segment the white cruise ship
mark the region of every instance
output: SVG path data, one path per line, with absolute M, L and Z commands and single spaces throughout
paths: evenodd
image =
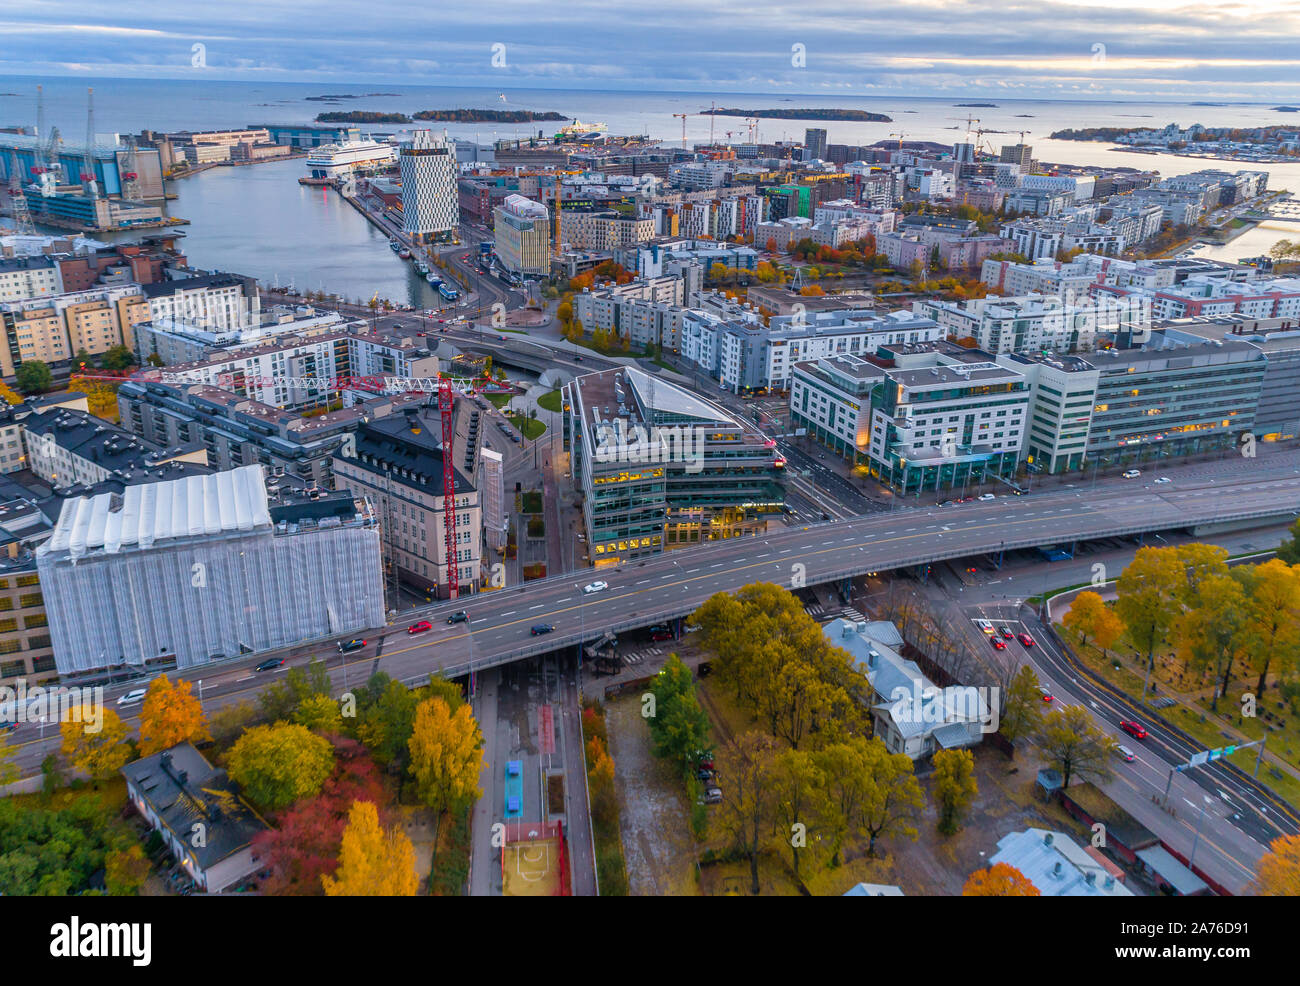
M 319 146 L 313 149 L 306 158 L 306 165 L 311 179 L 330 180 L 344 177 L 359 170 L 383 169 L 397 161 L 397 145 L 371 140 L 359 140 Z

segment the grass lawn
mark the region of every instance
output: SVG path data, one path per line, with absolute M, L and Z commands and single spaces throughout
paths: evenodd
M 538 406 L 545 410 L 558 413 L 562 410 L 561 397 L 561 392 L 557 389 L 538 398 L 537 401 Z
M 538 419 L 531 418 L 515 413 L 508 413 L 507 416 L 513 425 L 518 429 L 525 439 L 534 440 L 540 437 L 546 430 L 546 425 Z
M 498 409 L 505 407 L 515 394 L 509 394 L 492 393 L 486 395 L 489 401 Z

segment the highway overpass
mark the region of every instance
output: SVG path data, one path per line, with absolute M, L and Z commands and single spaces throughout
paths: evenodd
M 452 677 L 591 640 L 606 630 L 626 631 L 689 615 L 713 592 L 734 590 L 761 580 L 793 587 L 831 582 L 875 571 L 903 569 L 939 561 L 1068 542 L 1194 528 L 1204 524 L 1231 522 L 1273 525 L 1300 515 L 1300 475 L 1288 462 L 1283 476 L 1146 487 L 1121 485 L 922 509 L 908 509 L 787 529 L 671 553 L 641 562 L 553 577 L 428 607 L 410 617 L 428 616 L 437 626 L 432 636 L 389 640 L 383 652 L 383 667 L 396 678 L 420 680 L 434 670 Z M 438 618 L 460 607 L 469 611 L 471 622 L 448 627 Z M 608 590 L 584 595 L 581 586 L 596 578 L 610 583 Z M 531 626 L 553 624 L 554 632 L 531 636 Z

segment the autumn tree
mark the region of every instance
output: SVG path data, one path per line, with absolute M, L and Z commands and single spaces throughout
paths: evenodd
M 1228 574 L 1210 576 L 1199 584 L 1192 604 L 1179 615 L 1175 628 L 1176 652 L 1186 667 L 1198 672 L 1211 671 L 1215 685 L 1211 698 L 1211 709 L 1218 712 L 1218 699 L 1226 693 L 1231 676 L 1231 666 L 1241 644 L 1246 609 L 1245 592 L 1241 579 Z
M 234 744 L 228 755 L 228 774 L 241 785 L 243 792 L 260 805 L 273 810 L 282 808 L 302 798 L 318 794 L 334 767 L 334 757 L 330 742 L 298 724 L 278 723 L 273 725 L 252 727 Z
M 789 850 L 793 873 L 798 877 L 803 857 L 810 856 L 813 863 L 822 843 L 808 834 L 820 828 L 820 820 L 828 814 L 828 799 L 825 776 L 814 757 L 806 751 L 791 749 L 779 754 L 772 763 L 771 785 L 773 790 L 774 830 L 777 845 Z
M 862 827 L 869 838 L 868 855 L 874 857 L 879 838 L 904 837 L 915 841 L 918 834 L 916 825 L 924 806 L 924 795 L 915 775 L 913 762 L 906 754 L 889 752 L 881 740 L 873 738 L 863 746 L 869 782 L 865 788 L 861 812 Z
M 107 892 L 110 896 L 133 896 L 147 879 L 151 866 L 139 843 L 133 843 L 123 849 L 113 850 L 105 855 L 105 884 Z
M 1041 895 L 1037 887 L 1016 868 L 1007 863 L 998 863 L 976 871 L 970 875 L 962 889 L 961 896 L 1015 896 L 1032 897 Z
M 1038 742 L 1049 764 L 1062 774 L 1064 787 L 1068 787 L 1072 778 L 1077 777 L 1084 780 L 1104 780 L 1111 776 L 1111 760 L 1116 744 L 1113 739 L 1095 727 L 1088 712 L 1080 706 L 1070 706 L 1047 718 L 1037 734 Z
M 1290 671 L 1295 666 L 1297 650 L 1300 646 L 1300 567 L 1293 567 L 1275 558 L 1253 568 L 1248 577 L 1246 605 L 1242 630 L 1242 644 L 1259 673 L 1255 695 L 1262 696 L 1267 685 L 1267 676 L 1272 669 L 1280 676 Z
M 106 708 L 97 710 L 88 704 L 73 712 L 60 723 L 61 751 L 73 766 L 90 775 L 96 784 L 116 774 L 133 756 L 125 725 L 114 710 Z
M 173 684 L 165 674 L 152 680 L 141 708 L 139 727 L 140 739 L 139 743 L 140 755 L 147 756 L 184 742 L 197 743 L 211 741 L 212 737 L 208 729 L 205 715 L 197 697 L 192 694 L 192 683 L 186 679 Z
M 1015 674 L 1004 691 L 998 731 L 1007 739 L 1013 742 L 1022 737 L 1034 734 L 1040 727 L 1043 721 L 1042 700 L 1039 677 L 1031 666 L 1025 663 Z
M 1259 861 L 1252 890 L 1256 896 L 1282 896 L 1295 897 L 1300 896 L 1300 835 L 1280 836 L 1270 843 L 1269 850 Z
M 274 682 L 263 689 L 259 696 L 262 714 L 269 721 L 291 721 L 303 702 L 313 695 L 329 695 L 332 686 L 323 660 L 312 660 L 304 668 L 294 667 L 289 669 L 280 681 Z
M 1108 606 L 1097 592 L 1083 591 L 1076 596 L 1062 620 L 1064 625 L 1079 635 L 1081 646 L 1085 646 L 1090 638 L 1104 650 L 1108 650 L 1124 631 L 1123 622 Z
M 383 823 L 390 799 L 373 760 L 364 746 L 357 740 L 337 736 L 331 738 L 336 766 L 317 795 L 301 799 L 278 815 L 276 825 L 255 836 L 254 849 L 271 874 L 261 885 L 266 894 L 299 896 L 324 894 L 321 876 L 333 874 L 338 865 L 343 832 L 353 803 L 363 801 L 375 804 Z
M 248 701 L 242 700 L 217 709 L 208 720 L 208 728 L 215 742 L 222 744 L 232 742 L 257 718 L 257 709 Z
M 752 894 L 758 895 L 760 891 L 758 860 L 771 831 L 776 814 L 777 788 L 773 769 L 779 750 L 776 739 L 760 731 L 750 731 L 741 736 L 720 757 L 720 773 L 727 779 L 722 802 L 717 807 L 712 822 L 715 835 L 730 848 L 749 861 Z
M 336 876 L 321 876 L 326 896 L 415 896 L 418 887 L 413 844 L 397 825 L 387 830 L 381 827 L 375 803 L 357 800 L 352 806 L 342 837 Z
M 1181 611 L 1180 600 L 1186 591 L 1187 577 L 1176 549 L 1143 547 L 1138 549 L 1133 561 L 1124 569 L 1117 583 L 1116 613 L 1126 628 L 1128 638 L 1145 658 L 1148 674 L 1154 669 L 1155 649 L 1162 644 Z
M 974 758 L 968 749 L 938 750 L 932 758 L 934 769 L 932 794 L 939 808 L 939 831 L 946 835 L 953 835 L 960 827 L 961 818 L 978 792 L 974 774 Z
M 339 703 L 328 695 L 314 694 L 304 699 L 293 714 L 292 721 L 299 724 L 316 733 L 325 734 L 334 734 L 342 732 L 343 728 L 342 714 Z
M 424 700 L 417 707 L 411 736 L 409 740 L 410 760 L 409 771 L 415 779 L 419 799 L 435 811 L 434 844 L 436 848 L 442 818 L 456 806 L 478 798 L 482 794 L 478 781 L 484 767 L 481 733 L 469 706 L 463 704 L 453 713 L 444 699 L 438 697 Z
M 0 734 L 0 788 L 19 779 L 20 775 L 20 769 L 14 761 L 16 754 L 16 750 L 9 746 L 3 734 Z

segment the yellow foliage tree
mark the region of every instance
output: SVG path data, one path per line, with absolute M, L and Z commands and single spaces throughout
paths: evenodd
M 23 397 L 2 381 L 0 381 L 0 397 L 10 405 L 16 405 L 23 402 Z
M 197 699 L 192 693 L 192 683 L 184 679 L 174 685 L 164 673 L 151 683 L 142 706 L 140 718 L 140 754 L 146 756 L 185 742 L 198 743 L 212 740 L 205 716 Z
M 147 878 L 150 870 L 150 864 L 139 844 L 133 844 L 123 850 L 116 850 L 107 854 L 105 861 L 105 885 L 110 896 L 129 896 L 134 895 Z
M 376 805 L 367 801 L 354 801 L 344 830 L 339 856 L 339 865 L 335 876 L 322 875 L 326 896 L 415 896 L 418 885 L 415 869 L 415 852 L 410 840 L 398 827 L 385 831 L 380 825 Z
M 1079 634 L 1083 646 L 1091 638 L 1095 644 L 1104 650 L 1108 649 L 1123 632 L 1123 623 L 1119 618 L 1105 603 L 1099 594 L 1091 591 L 1085 591 L 1078 594 L 1063 618 L 1064 625 Z
M 962 889 L 962 896 L 1023 896 L 1028 897 L 1041 896 L 1040 891 L 1016 868 L 1004 863 L 999 863 L 985 869 L 978 870 L 971 874 Z
M 435 846 L 442 817 L 457 804 L 481 796 L 478 780 L 484 767 L 481 733 L 468 704 L 462 704 L 453 714 L 444 698 L 434 697 L 421 702 L 416 708 L 413 730 L 408 742 L 411 759 L 409 771 L 415 779 L 420 800 L 436 811 Z
M 61 751 L 73 766 L 86 772 L 97 782 L 112 776 L 132 758 L 125 725 L 113 709 L 96 710 L 88 704 L 74 711 L 60 724 Z
M 1260 859 L 1253 892 L 1259 896 L 1300 896 L 1300 835 L 1282 836 L 1270 843 L 1270 851 Z

